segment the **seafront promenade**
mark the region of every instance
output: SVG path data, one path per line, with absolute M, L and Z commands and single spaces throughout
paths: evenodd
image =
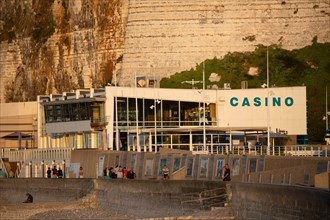
M 169 168 L 170 174 L 170 178 L 174 180 L 197 180 L 222 181 L 223 167 L 227 162 L 232 170 L 232 180 L 240 182 L 251 182 L 268 184 L 307 185 L 328 188 L 328 181 L 323 181 L 329 173 L 329 165 L 330 157 L 325 157 L 330 152 L 329 146 L 321 145 L 318 146 L 275 147 L 271 152 L 275 155 L 266 155 L 263 149 L 256 150 L 252 149 L 245 150 L 232 148 L 227 155 L 225 149 L 222 154 L 214 154 L 173 149 L 161 149 L 158 153 L 150 152 L 120 151 L 106 151 L 99 149 L 51 149 L 7 150 L 2 150 L 0 156 L 3 162 L 0 165 L 8 170 L 13 169 L 17 177 L 22 178 L 45 178 L 47 169 L 51 169 L 55 166 L 62 169 L 64 173 L 64 178 L 78 178 L 79 167 L 83 167 L 85 178 L 103 178 L 103 168 L 115 167 L 119 165 L 135 171 L 137 180 L 162 179 L 161 172 L 162 168 L 165 164 Z

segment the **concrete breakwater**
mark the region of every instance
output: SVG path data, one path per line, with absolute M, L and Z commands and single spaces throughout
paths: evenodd
M 205 195 L 209 193 L 210 197 L 217 195 L 221 198 L 214 206 L 220 206 L 228 203 L 235 219 L 300 219 L 304 218 L 309 219 L 326 219 L 330 217 L 330 191 L 309 187 L 262 184 L 240 183 L 232 182 L 226 186 L 225 182 L 207 181 L 186 181 L 138 180 L 70 179 L 0 179 L 0 208 L 7 206 L 22 206 L 26 191 L 34 195 L 34 202 L 31 207 L 40 206 L 48 203 L 57 204 L 57 211 L 63 209 L 71 203 L 80 202 L 86 207 L 114 213 L 122 213 L 139 218 L 148 218 L 183 217 L 195 216 L 208 213 L 215 218 L 223 217 L 221 211 L 215 214 L 209 209 L 212 205 L 207 206 Z M 221 193 L 217 194 L 218 189 L 224 189 Z

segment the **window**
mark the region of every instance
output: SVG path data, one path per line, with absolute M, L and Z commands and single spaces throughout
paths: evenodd
M 180 169 L 180 158 L 174 158 L 174 163 L 173 172 L 174 172 Z
M 44 108 L 46 120 L 46 123 L 59 122 L 77 121 L 84 120 L 89 120 L 91 117 L 91 115 L 98 120 L 102 117 L 104 117 L 104 103 L 96 103 L 98 102 L 90 104 L 91 103 L 73 103 L 57 105 L 46 105 Z M 93 107 L 98 104 L 98 109 Z M 94 109 L 90 110 L 91 109 L 90 105 Z
M 231 172 L 232 176 L 235 176 L 239 174 L 239 158 L 234 158 L 232 161 L 232 165 Z
M 250 173 L 256 172 L 256 170 L 257 160 L 255 159 L 250 159 L 249 172 Z
M 160 176 L 162 174 L 162 170 L 165 164 L 166 166 L 167 164 L 167 159 L 161 159 L 160 161 L 159 174 Z
M 192 176 L 193 161 L 195 159 L 191 158 L 188 158 L 187 165 L 187 169 L 186 176 Z
M 152 174 L 152 167 L 153 159 L 148 159 L 146 160 L 145 169 L 145 176 L 151 176 Z
M 116 155 L 116 158 L 115 165 L 120 165 L 120 155 Z
M 201 177 L 205 177 L 207 176 L 208 164 L 208 158 L 202 158 L 201 160 L 201 164 L 200 175 Z
M 129 167 L 133 170 L 135 170 L 136 162 L 136 154 L 132 154 L 131 159 L 131 167 Z
M 222 178 L 223 174 L 224 160 L 223 158 L 219 158 L 217 161 L 216 176 L 217 177 Z

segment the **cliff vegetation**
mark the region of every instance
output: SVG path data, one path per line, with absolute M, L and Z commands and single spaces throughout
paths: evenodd
M 325 133 L 325 121 L 322 119 L 325 114 L 326 104 L 325 100 L 326 85 L 330 92 L 330 43 L 317 43 L 317 38 L 314 38 L 311 45 L 305 47 L 300 49 L 291 51 L 283 49 L 277 45 L 272 45 L 268 47 L 269 57 L 269 75 L 270 85 L 278 87 L 291 86 L 301 86 L 303 85 L 307 87 L 307 99 L 308 127 L 309 143 L 318 142 L 323 142 Z M 259 44 L 253 52 L 237 53 L 229 53 L 222 59 L 216 58 L 205 60 L 205 82 L 206 88 L 212 88 L 219 89 L 224 88 L 224 83 L 229 83 L 232 89 L 240 89 L 242 81 L 248 81 L 248 88 L 259 88 L 267 82 L 267 47 Z M 166 88 L 183 88 L 187 89 L 192 88 L 191 84 L 181 82 L 188 81 L 202 81 L 203 63 L 200 63 L 193 69 L 177 73 L 168 78 L 161 79 L 161 87 Z M 210 82 L 212 72 L 218 74 L 220 80 Z M 201 89 L 203 83 L 197 83 L 193 87 Z

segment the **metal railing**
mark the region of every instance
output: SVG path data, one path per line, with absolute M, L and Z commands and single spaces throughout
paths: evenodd
M 2 149 L 0 157 L 7 158 L 11 161 L 15 161 L 19 162 L 23 161 L 42 160 L 57 160 L 70 159 L 71 157 L 71 148 L 55 148 L 57 149 L 52 148 L 49 148 L 45 149 L 30 149 L 26 150 L 26 149 L 22 150 L 18 150 Z
M 4 173 L 5 176 L 3 177 L 8 177 L 8 173 L 4 163 L 1 154 L 0 157 L 0 167 Z
M 157 144 L 157 153 L 160 147 L 174 149 L 188 150 L 194 153 L 207 154 L 215 154 L 226 155 L 230 154 L 241 155 L 243 154 L 256 155 L 289 156 L 302 156 L 325 157 L 330 157 L 330 145 L 301 145 L 279 146 L 271 146 L 269 150 L 266 146 L 251 146 L 247 148 L 240 146 L 231 146 L 228 144 L 221 143 L 219 144 L 207 144 L 205 150 L 203 144 Z M 0 157 L 9 159 L 9 161 L 15 161 L 19 162 L 23 161 L 40 160 L 63 160 L 71 158 L 71 148 L 48 148 L 46 149 L 25 149 L 21 150 L 5 149 L 0 149 Z M 155 144 L 147 147 L 149 152 L 155 152 Z M 145 148 L 142 145 L 141 148 Z
M 204 149 L 204 145 L 200 143 L 196 144 L 180 143 L 172 143 L 168 144 L 160 143 L 157 144 L 157 151 L 154 143 L 147 146 L 140 146 L 141 150 L 145 148 L 150 152 L 158 152 L 160 147 L 161 148 L 187 150 L 191 151 L 196 154 L 218 154 L 225 155 L 232 154 L 239 155 L 243 154 L 258 155 L 284 156 L 303 156 L 326 157 L 330 157 L 330 145 L 299 145 L 277 146 L 270 146 L 269 150 L 266 146 L 250 146 L 248 147 L 233 145 L 232 146 L 228 143 L 222 143 L 206 144 Z M 137 148 L 132 148 L 133 149 L 139 149 Z
M 224 188 L 218 188 L 209 190 L 205 190 L 201 192 L 189 193 L 184 193 L 181 198 L 181 204 L 194 204 L 200 206 L 201 209 L 209 209 L 212 207 L 220 207 L 225 205 L 223 204 L 227 202 L 227 197 L 226 188 L 222 187 Z

